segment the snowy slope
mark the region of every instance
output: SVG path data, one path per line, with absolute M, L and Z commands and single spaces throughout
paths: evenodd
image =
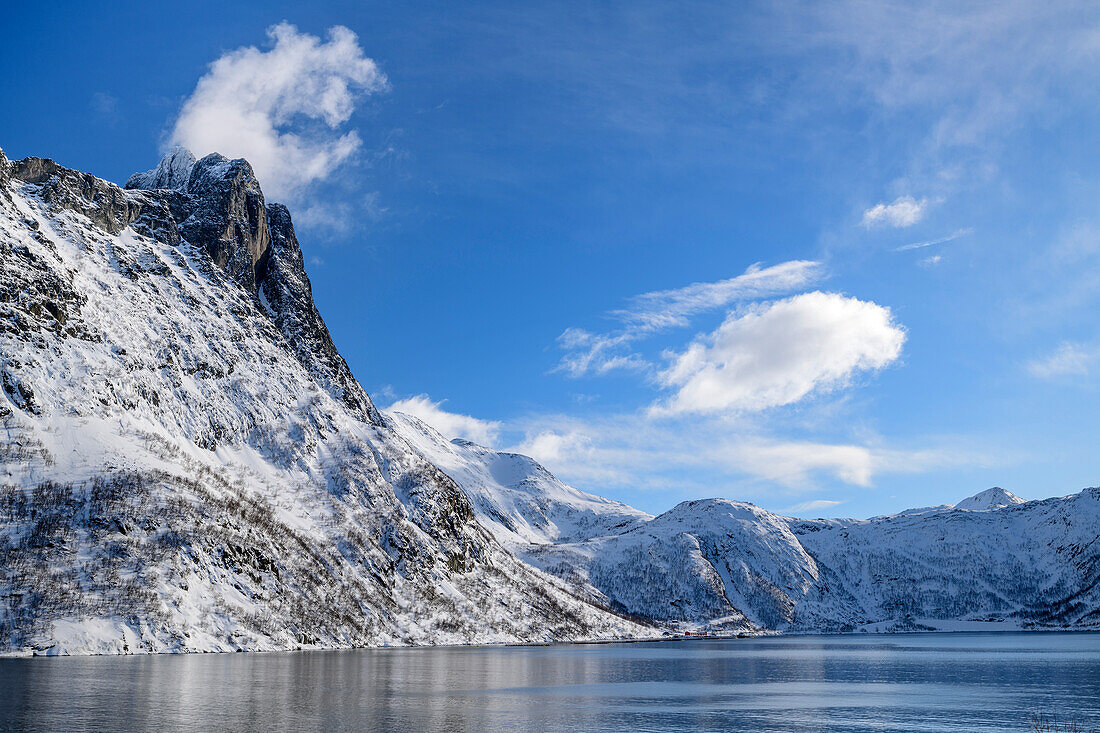
M 855 625 L 911 618 L 944 619 L 1004 619 L 1023 625 L 1096 627 L 1100 620 L 1100 489 L 1090 488 L 1066 497 L 1013 504 L 995 509 L 964 510 L 898 515 L 863 521 L 841 520 L 791 521 L 792 530 L 809 553 L 835 574 L 836 582 L 830 593 L 822 593 L 806 602 L 804 626 L 829 613 L 833 597 L 840 595 L 857 599 L 861 613 L 839 621 Z M 987 506 L 985 492 L 959 505 Z
M 131 178 L 131 191 L 40 158 L 0 162 L 0 415 L 6 439 L 0 448 L 0 651 L 56 653 L 270 649 L 388 644 L 540 641 L 601 638 L 654 633 L 579 599 L 563 583 L 520 562 L 479 525 L 463 491 L 384 421 L 336 351 L 312 298 L 288 210 L 265 202 L 248 163 L 211 155 L 197 162 L 176 150 L 152 172 Z
M 789 530 L 784 519 L 747 503 L 718 499 L 684 502 L 649 522 L 625 532 L 543 550 L 534 561 L 541 566 L 556 570 L 569 566 L 613 606 L 635 615 L 677 622 L 708 622 L 736 629 L 755 627 L 776 628 L 789 624 L 795 603 L 818 579 L 820 570 Z
M 387 413 L 397 433 L 460 485 L 470 499 L 478 520 L 504 545 L 515 552 L 524 553 L 530 545 L 542 545 L 579 540 L 626 531 L 653 517 L 626 505 L 583 492 L 563 483 L 530 457 L 513 453 L 499 452 L 459 439 L 449 441 L 417 418 L 399 412 Z

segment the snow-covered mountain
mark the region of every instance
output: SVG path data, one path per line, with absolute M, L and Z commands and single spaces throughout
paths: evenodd
M 153 170 L 131 176 L 126 189 L 44 159 L 0 160 L 0 480 L 0 652 L 54 653 L 276 649 L 367 645 L 574 640 L 656 635 L 660 627 L 803 630 L 910 629 L 965 623 L 1087 628 L 1100 625 L 1100 489 L 1028 503 L 997 487 L 958 503 L 864 520 L 801 520 L 725 499 L 686 502 L 656 517 L 565 485 L 531 458 L 445 438 L 411 416 L 379 412 L 340 356 L 316 307 L 288 209 L 266 201 L 248 162 L 174 149 Z
M 38 157 L 10 163 L 0 152 L 0 415 L 5 439 L 0 445 L 0 650 L 50 653 L 258 649 L 384 644 L 542 641 L 646 635 L 654 632 L 579 598 L 566 584 L 519 561 L 479 524 L 464 492 L 384 420 L 340 356 L 315 306 L 288 210 L 266 202 L 248 163 L 213 154 L 196 161 L 186 151 L 174 150 L 152 171 L 131 177 L 128 190 Z
M 1094 488 L 1063 498 L 1026 502 L 1000 488 L 988 489 L 953 506 L 932 507 L 866 520 L 805 520 L 777 515 L 748 503 L 718 499 L 685 502 L 654 518 L 566 486 L 529 458 L 495 451 L 458 440 L 449 442 L 413 418 L 392 414 L 397 430 L 467 491 L 482 523 L 521 558 L 568 581 L 576 590 L 632 615 L 670 626 L 704 626 L 729 630 L 770 629 L 809 631 L 884 630 L 970 626 L 997 627 L 1043 626 L 1088 628 L 1100 626 L 1100 491 Z

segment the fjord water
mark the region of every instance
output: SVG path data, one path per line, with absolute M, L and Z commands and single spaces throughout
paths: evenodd
M 535 647 L 432 648 L 257 654 L 0 659 L 0 728 L 24 730 L 255 730 L 347 730 L 474 731 L 493 730 L 646 731 L 715 730 L 738 731 L 1024 731 L 1030 713 L 1040 709 L 1100 729 L 1100 633 L 948 633 L 934 634 L 820 636 Z

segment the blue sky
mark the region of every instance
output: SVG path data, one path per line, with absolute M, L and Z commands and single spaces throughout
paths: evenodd
M 994 484 L 1035 499 L 1098 483 L 1100 195 L 1100 8 L 1088 3 L 906 3 L 842 2 L 549 4 L 355 3 L 220 3 L 45 6 L 27 3 L 6 12 L 0 142 L 9 157 L 44 155 L 117 182 L 152 166 L 172 141 L 253 159 L 270 200 L 288 202 L 295 217 L 319 308 L 357 376 L 382 406 L 396 403 L 450 433 L 530 453 L 577 486 L 655 512 L 688 498 L 727 496 L 802 515 L 863 516 L 958 500 Z

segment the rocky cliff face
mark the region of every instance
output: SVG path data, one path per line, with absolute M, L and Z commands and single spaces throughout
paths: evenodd
M 564 584 L 517 560 L 477 523 L 470 503 L 457 484 L 387 426 L 340 357 L 315 306 L 288 210 L 266 202 L 248 163 L 213 155 L 191 162 L 178 152 L 151 172 L 131 178 L 129 190 L 37 157 L 0 165 L 0 415 L 6 439 L 0 448 L 0 650 L 53 653 L 224 650 L 483 641 L 545 641 L 653 633 L 576 597 Z

